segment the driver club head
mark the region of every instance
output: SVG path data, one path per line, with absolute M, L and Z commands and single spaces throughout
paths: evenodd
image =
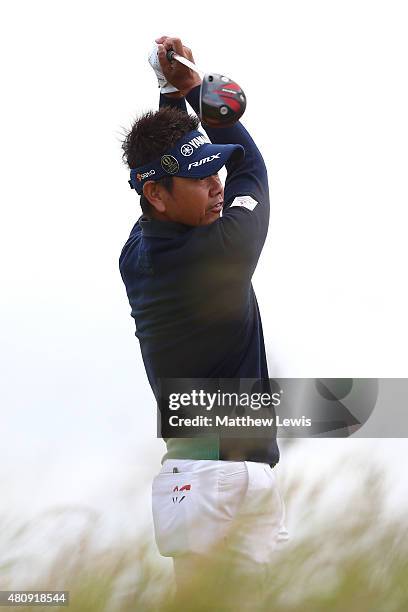
M 229 78 L 223 75 L 215 73 L 206 73 L 202 81 L 200 101 L 200 113 L 202 122 L 211 127 L 219 128 L 224 127 L 229 127 L 239 120 L 246 108 L 246 97 L 241 87 L 235 82 Z
M 203 123 L 215 128 L 228 127 L 237 122 L 244 112 L 246 107 L 246 97 L 242 89 L 238 84 L 228 77 L 217 73 L 205 73 L 202 81 L 200 97 L 200 117 Z M 204 73 L 195 64 L 183 56 L 176 53 L 173 49 L 169 49 L 166 54 L 168 61 L 171 62 L 175 60 L 200 74 Z

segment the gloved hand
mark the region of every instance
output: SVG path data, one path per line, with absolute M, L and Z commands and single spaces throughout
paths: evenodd
M 167 93 L 178 92 L 179 90 L 168 82 L 163 74 L 161 66 L 159 61 L 158 54 L 158 46 L 155 42 L 154 45 L 149 55 L 148 60 L 156 75 L 160 89 L 161 93 L 165 94 Z
M 154 41 L 158 44 L 158 55 L 161 71 L 168 83 L 172 83 L 185 97 L 194 86 L 201 85 L 201 79 L 199 75 L 196 71 L 191 69 L 176 61 L 169 61 L 167 58 L 167 51 L 173 50 L 179 55 L 184 57 L 194 63 L 194 59 L 191 50 L 183 45 L 181 40 L 178 38 L 165 36 L 161 36 Z

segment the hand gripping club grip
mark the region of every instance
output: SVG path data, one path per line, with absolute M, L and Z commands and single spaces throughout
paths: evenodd
M 175 60 L 189 68 L 199 74 L 204 74 L 204 71 L 199 68 L 192 62 L 183 56 L 181 56 L 174 51 L 174 50 L 171 49 L 167 51 L 166 56 L 167 60 L 171 63 L 174 59 Z

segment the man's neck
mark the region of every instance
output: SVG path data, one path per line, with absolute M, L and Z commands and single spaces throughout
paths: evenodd
M 167 222 L 171 221 L 166 214 L 167 213 L 162 213 L 158 211 L 152 207 L 152 209 L 147 216 L 149 218 L 160 221 Z

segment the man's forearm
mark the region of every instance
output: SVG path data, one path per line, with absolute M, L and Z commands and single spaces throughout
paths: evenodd
M 245 160 L 239 165 L 229 162 L 226 165 L 228 175 L 226 185 L 226 189 L 225 198 L 226 202 L 237 194 L 245 193 L 252 189 L 254 195 L 264 198 L 268 192 L 268 183 L 266 167 L 262 156 L 256 144 L 246 129 L 240 122 L 236 122 L 233 126 L 226 128 L 212 128 L 204 124 L 203 126 L 209 137 L 213 143 L 226 144 L 241 144 L 245 150 Z M 185 96 L 190 105 L 198 115 L 200 110 L 200 85 L 188 91 L 190 92 Z
M 187 112 L 186 102 L 184 96 L 180 95 L 181 94 L 176 95 L 170 94 L 160 94 L 159 106 L 160 108 L 168 106 L 169 107 L 177 108 L 186 112 Z

